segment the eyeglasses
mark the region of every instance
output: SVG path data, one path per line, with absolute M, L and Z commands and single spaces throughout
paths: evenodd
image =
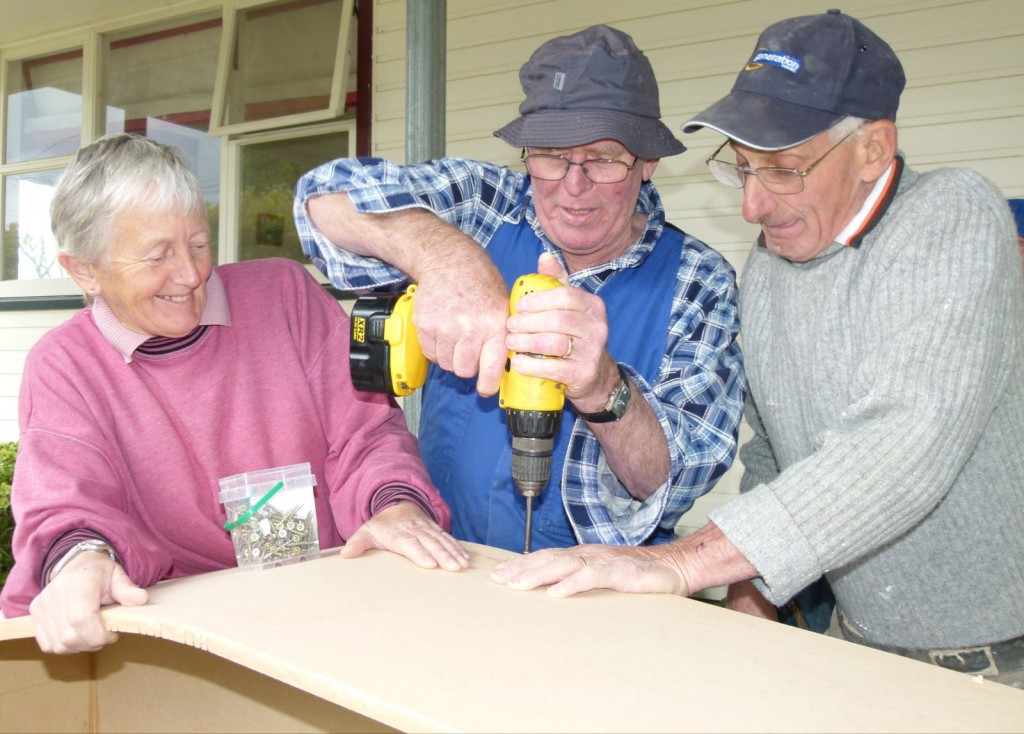
M 727 140 L 705 161 L 715 178 L 724 185 L 734 188 L 744 188 L 746 175 L 755 175 L 768 190 L 776 194 L 789 195 L 800 193 L 804 188 L 804 178 L 833 151 L 859 130 L 853 130 L 841 139 L 820 157 L 802 170 L 778 167 L 768 167 L 752 168 L 722 161 L 714 157 L 731 141 Z
M 560 181 L 566 176 L 571 166 L 580 166 L 584 174 L 590 181 L 600 184 L 609 184 L 621 182 L 626 178 L 628 173 L 634 169 L 640 159 L 636 158 L 631 164 L 613 159 L 588 159 L 578 163 L 569 160 L 568 155 L 537 154 L 529 153 L 525 147 L 521 155 L 521 159 L 531 177 L 547 181 Z

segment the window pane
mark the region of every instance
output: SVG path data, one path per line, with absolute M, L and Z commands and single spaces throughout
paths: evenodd
M 244 145 L 241 150 L 241 184 L 239 235 L 239 260 L 247 260 L 271 257 L 285 257 L 307 264 L 308 260 L 303 254 L 292 216 L 294 188 L 299 177 L 326 160 L 350 155 L 350 132 L 344 131 L 295 139 Z
M 80 146 L 82 122 L 82 50 L 74 50 L 7 62 L 7 118 L 6 126 L 7 162 L 12 163 L 73 154 Z
M 228 78 L 225 118 L 227 124 L 235 124 L 325 109 L 329 107 L 341 21 L 342 0 L 288 0 L 239 12 L 235 42 L 233 66 Z
M 68 277 L 56 261 L 57 245 L 50 229 L 49 207 L 57 181 L 62 171 L 53 170 L 19 175 L 13 175 L 5 177 L 5 208 L 2 257 L 2 280 L 27 280 Z
M 142 134 L 156 141 L 176 148 L 202 184 L 210 220 L 213 252 L 216 253 L 219 211 L 221 139 L 207 135 L 209 124 L 220 39 L 221 21 L 219 15 L 206 15 L 168 22 L 109 37 L 107 62 L 103 71 L 106 132 L 128 132 Z
M 104 95 L 107 132 L 136 132 L 154 137 L 148 132 L 156 120 L 167 126 L 178 126 L 204 131 L 208 131 L 216 71 L 221 28 L 219 15 L 176 22 L 134 31 L 129 35 L 111 36 L 108 59 L 104 75 Z
M 216 263 L 218 240 L 218 227 L 220 207 L 220 171 L 221 139 L 212 138 L 203 132 L 152 118 L 148 122 L 147 137 L 177 149 L 182 158 L 198 178 L 201 184 L 206 204 L 211 236 L 211 248 Z

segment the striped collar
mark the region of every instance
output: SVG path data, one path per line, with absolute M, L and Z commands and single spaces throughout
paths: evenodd
M 883 216 L 894 198 L 903 169 L 904 162 L 901 156 L 897 155 L 884 174 L 875 184 L 860 210 L 834 240 L 841 245 L 858 248 L 865 237 L 875 226 Z
M 92 307 L 93 318 L 99 330 L 104 337 L 124 358 L 125 363 L 131 363 L 135 352 L 143 344 L 151 339 L 161 339 L 162 351 L 174 351 L 168 348 L 174 340 L 135 332 L 127 328 L 119 321 L 102 296 L 97 296 Z M 206 298 L 196 331 L 182 338 L 183 341 L 191 343 L 195 338 L 195 334 L 206 326 L 214 325 L 231 326 L 231 316 L 224 286 L 215 268 L 206 283 Z

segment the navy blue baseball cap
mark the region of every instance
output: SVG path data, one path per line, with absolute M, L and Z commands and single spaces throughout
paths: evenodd
M 824 13 L 792 18 L 775 23 L 763 31 L 749 60 L 739 74 L 730 94 L 684 124 L 683 133 L 692 133 L 703 127 L 711 128 L 748 147 L 768 151 L 785 149 L 804 143 L 849 115 L 868 120 L 895 119 L 906 80 L 902 65 L 891 47 L 857 19 L 833 9 Z

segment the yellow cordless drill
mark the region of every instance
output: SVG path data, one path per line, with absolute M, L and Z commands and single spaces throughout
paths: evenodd
M 526 499 L 526 516 L 524 553 L 529 553 L 532 527 L 533 498 L 539 496 L 550 479 L 554 442 L 559 430 L 564 400 L 564 385 L 541 378 L 523 376 L 511 369 L 511 359 L 514 353 L 510 351 L 499 389 L 499 406 L 507 411 L 507 423 L 512 439 L 512 475 L 514 484 Z M 513 286 L 510 297 L 510 314 L 515 314 L 518 301 L 527 293 L 559 287 L 561 283 L 553 277 L 539 274 L 530 274 L 518 278 Z
M 361 296 L 353 305 L 351 319 L 350 369 L 354 386 L 363 391 L 383 392 L 404 396 L 410 394 L 425 383 L 428 365 L 421 349 L 412 317 L 416 286 L 411 284 L 404 294 Z M 512 439 L 512 481 L 526 499 L 526 519 L 524 552 L 529 553 L 532 528 L 532 502 L 548 483 L 551 472 L 554 442 L 559 429 L 564 401 L 564 385 L 546 379 L 526 376 L 512 370 L 510 351 L 499 389 L 499 405 L 507 411 L 507 423 Z M 515 281 L 510 296 L 510 314 L 514 314 L 518 300 L 528 293 L 562 286 L 558 280 L 550 276 L 535 273 L 522 276 Z

